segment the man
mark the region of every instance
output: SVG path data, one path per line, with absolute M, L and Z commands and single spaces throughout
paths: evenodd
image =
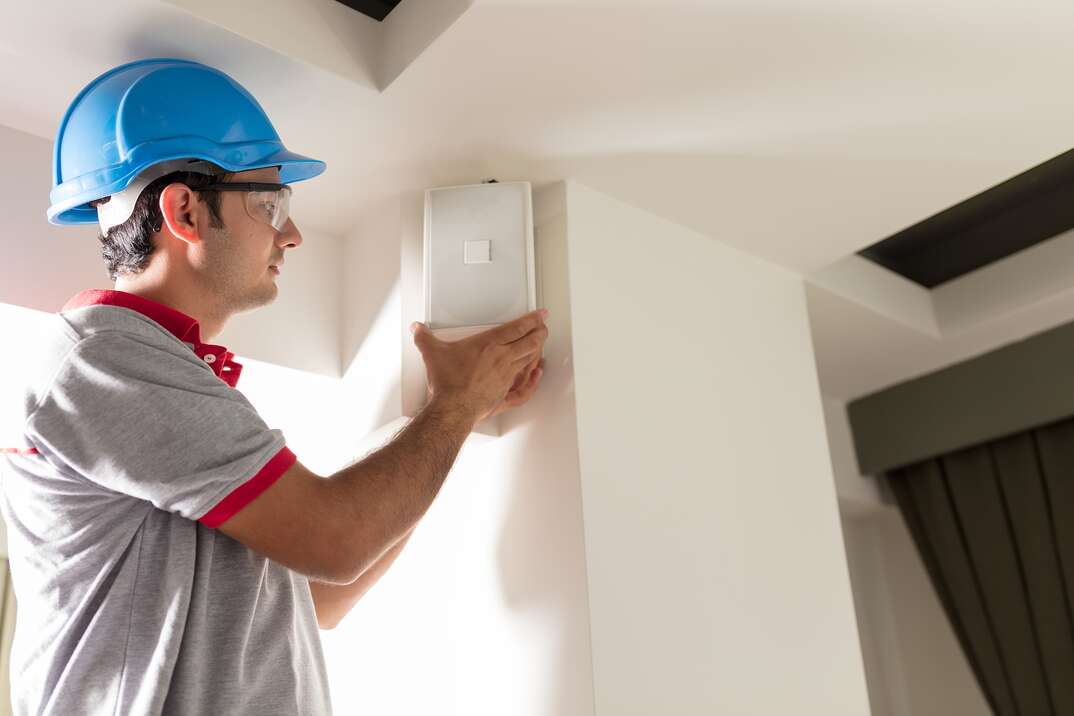
M 318 175 L 325 164 L 287 151 L 256 101 L 228 76 L 198 63 L 154 58 L 121 66 L 90 82 L 68 110 L 57 136 L 50 222 L 97 223 L 114 290 L 81 292 L 52 319 L 35 373 L 27 378 L 23 445 L 8 451 L 2 502 L 18 609 L 11 675 L 17 714 L 328 714 L 331 708 L 317 626 L 333 627 L 392 563 L 436 495 L 467 435 L 481 419 L 528 401 L 538 386 L 546 331 L 540 311 L 458 343 L 441 342 L 418 323 L 411 328 L 426 365 L 431 401 L 390 444 L 326 479 L 309 472 L 236 388 L 242 369 L 225 347 L 210 343 L 233 313 L 270 303 L 277 295 L 276 276 L 303 238 L 288 214 L 291 183 Z

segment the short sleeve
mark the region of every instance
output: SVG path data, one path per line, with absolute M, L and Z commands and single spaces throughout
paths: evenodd
M 72 348 L 26 422 L 26 437 L 46 458 L 59 461 L 71 471 L 105 489 L 131 496 L 215 529 L 278 479 L 296 461 L 280 430 L 268 427 L 244 395 L 224 382 L 183 345 L 169 341 L 158 344 L 143 336 L 117 330 L 88 335 Z

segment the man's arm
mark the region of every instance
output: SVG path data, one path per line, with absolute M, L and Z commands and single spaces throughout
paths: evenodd
M 350 584 L 333 584 L 309 580 L 309 584 L 314 603 L 319 627 L 324 630 L 333 629 L 353 607 L 383 575 L 397 558 L 413 533 L 412 527 L 404 537 L 386 552 L 356 580 Z
M 218 527 L 223 533 L 243 543 L 255 551 L 316 581 L 348 586 L 372 568 L 376 562 L 420 521 L 436 496 L 474 422 L 474 414 L 449 400 L 434 399 L 387 445 L 326 479 L 313 474 L 298 461 L 247 506 Z
M 389 444 L 327 478 L 318 477 L 297 461 L 266 487 L 253 486 L 261 492 L 217 527 L 221 532 L 274 561 L 317 581 L 347 586 L 357 580 L 413 528 L 432 504 L 460 449 L 476 423 L 503 402 L 513 406 L 526 402 L 538 387 L 540 353 L 548 333 L 541 312 L 533 312 L 513 322 L 457 342 L 439 341 L 425 328 L 415 329 L 415 340 L 425 359 L 430 384 L 438 386 L 429 402 Z M 519 373 L 529 376 L 519 382 Z

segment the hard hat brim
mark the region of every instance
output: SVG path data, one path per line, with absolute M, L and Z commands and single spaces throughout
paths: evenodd
M 147 167 L 160 162 L 188 158 L 209 161 L 230 172 L 240 172 L 275 166 L 280 166 L 280 183 L 291 184 L 322 174 L 326 167 L 324 162 L 283 149 L 278 142 L 259 142 L 228 146 L 211 145 L 201 152 L 191 150 L 192 137 L 177 138 L 176 144 L 182 144 L 183 152 L 169 153 L 163 142 L 156 142 L 153 147 L 143 148 L 157 156 L 146 162 L 145 151 L 132 150 L 128 161 L 92 176 L 77 177 L 57 187 L 52 193 L 52 203 L 47 212 L 48 223 L 59 225 L 97 224 L 99 220 L 96 208 L 88 203 L 122 191 Z

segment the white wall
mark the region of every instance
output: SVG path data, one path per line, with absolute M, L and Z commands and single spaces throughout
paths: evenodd
M 28 363 L 31 359 L 30 351 L 15 350 L 0 351 L 0 447 L 22 449 L 30 446 L 24 440 L 22 408 L 24 403 L 24 392 L 19 377 L 30 373 L 32 368 Z M 35 335 L 50 315 L 46 312 L 0 303 L 0 336 L 19 336 L 19 343 L 33 341 Z M 0 518 L 0 555 L 6 558 L 8 554 L 6 534 L 6 522 Z M 4 461 L 0 459 L 0 480 L 3 480 Z M 7 272 L 0 271 L 0 284 Z
M 571 299 L 597 714 L 863 714 L 869 709 L 809 332 L 802 279 L 794 274 L 572 182 L 568 191 Z
M 899 512 L 891 502 L 879 499 L 874 476 L 862 476 L 858 469 L 844 403 L 825 397 L 831 455 L 843 513 L 843 529 L 873 716 L 986 716 L 990 713 Z
M 4 217 L 3 230 L 0 234 L 0 247 L 4 258 L 0 275 L 0 302 L 48 312 L 55 312 L 75 293 L 84 288 L 106 287 L 110 285 L 93 226 L 58 227 L 48 223 L 45 214 L 48 205 L 51 182 L 52 142 L 0 125 L 0 152 L 5 157 L 6 171 L 0 173 L 0 192 Z
M 901 516 L 894 509 L 885 509 L 869 516 L 847 516 L 843 523 L 849 564 L 855 593 L 874 716 L 987 716 L 991 713 L 944 613 Z
M 402 367 L 399 346 L 402 334 L 409 335 L 402 322 L 400 279 L 400 213 L 398 199 L 392 198 L 367 215 L 345 240 L 343 254 L 341 360 L 348 417 L 342 437 L 366 434 L 402 415 L 400 389 Z M 347 462 L 357 456 L 352 451 Z
M 845 403 L 824 395 L 822 401 L 831 462 L 841 511 L 850 514 L 867 514 L 875 510 L 891 506 L 891 497 L 883 492 L 877 479 L 872 476 L 862 476 L 858 467 L 851 430 L 847 416 Z

